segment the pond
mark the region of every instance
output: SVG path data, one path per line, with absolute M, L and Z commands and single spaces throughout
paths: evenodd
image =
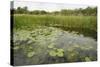
M 91 37 L 87 37 L 82 34 L 78 34 L 78 32 L 73 31 L 71 32 L 62 30 L 62 29 L 51 27 L 40 27 L 36 29 L 31 31 L 22 30 L 18 30 L 14 31 L 13 37 L 14 37 L 13 39 L 14 47 L 11 48 L 14 50 L 14 65 L 20 65 L 41 64 L 62 63 L 71 62 L 92 61 L 96 61 L 97 59 L 97 41 Z

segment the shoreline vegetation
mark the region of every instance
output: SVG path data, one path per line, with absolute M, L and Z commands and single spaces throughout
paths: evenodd
M 12 8 L 11 11 L 12 15 L 13 13 L 16 14 L 24 14 L 37 15 L 59 15 L 72 16 L 70 15 L 75 16 L 83 16 L 81 15 L 86 16 L 96 16 L 97 14 L 97 7 L 92 7 L 88 6 L 88 7 L 83 9 L 83 8 L 69 9 L 62 9 L 59 11 L 51 11 L 51 12 L 44 10 L 33 10 L 29 11 L 27 6 L 23 7 L 17 7 L 17 9 Z
M 67 31 L 69 30 L 70 31 L 74 31 L 84 34 L 85 36 L 89 36 L 94 38 L 97 39 L 97 7 L 93 7 L 87 6 L 89 7 L 82 9 L 84 8 L 68 9 L 62 9 L 59 11 L 53 11 L 51 12 L 43 10 L 35 10 L 29 11 L 27 6 L 23 6 L 25 7 L 17 7 L 16 9 L 12 8 L 14 9 L 11 9 L 11 16 L 15 17 L 14 18 L 14 29 L 24 29 L 29 30 L 33 29 L 33 26 L 37 26 L 36 25 L 53 27 L 60 28 Z M 21 21 L 18 21 L 19 20 Z

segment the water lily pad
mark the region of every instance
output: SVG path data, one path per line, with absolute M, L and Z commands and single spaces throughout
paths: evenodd
M 56 52 L 52 50 L 52 51 L 49 52 L 49 55 L 52 56 L 56 56 Z
M 64 55 L 64 53 L 62 52 L 57 52 L 57 56 L 59 57 L 63 57 Z
M 57 49 L 58 52 L 64 52 L 64 50 L 62 49 Z
M 35 52 L 30 52 L 27 54 L 27 58 L 28 56 L 29 58 L 34 56 L 35 54 Z
M 87 61 L 87 62 L 92 60 L 88 57 L 85 57 L 85 61 Z
M 33 49 L 32 45 L 31 47 L 30 45 L 29 49 Z
M 50 44 L 49 46 L 48 44 L 48 48 L 54 48 L 54 45 Z
M 14 50 L 18 50 L 20 47 L 19 46 L 15 46 L 14 49 Z

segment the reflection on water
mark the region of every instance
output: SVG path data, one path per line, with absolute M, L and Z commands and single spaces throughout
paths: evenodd
M 97 40 L 97 31 L 95 30 L 90 29 L 86 28 L 71 27 L 70 29 L 70 27 L 58 26 L 53 26 L 59 28 L 60 28 L 66 31 L 66 30 L 69 31 L 73 31 L 73 30 L 78 32 L 78 34 L 83 34 L 84 36 L 88 36 L 93 38 Z
M 96 61 L 97 59 L 97 44 L 96 40 L 90 37 L 85 37 L 85 36 L 81 34 L 77 34 L 77 32 L 71 31 L 73 32 L 63 31 L 63 30 L 51 27 L 44 27 L 37 29 L 33 31 L 27 31 L 23 30 L 17 31 L 14 32 L 14 38 L 13 43 L 14 41 L 14 48 L 13 46 L 14 52 L 14 65 L 20 65 L 37 64 L 43 64 L 56 63 L 69 62 L 73 62 L 90 61 Z

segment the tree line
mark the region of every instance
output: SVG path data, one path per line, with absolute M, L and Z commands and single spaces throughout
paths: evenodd
M 19 7 L 16 9 L 11 9 L 11 13 L 18 14 L 27 14 L 40 15 L 50 15 L 48 14 L 53 15 L 80 15 L 89 16 L 87 15 L 96 16 L 97 14 L 97 7 L 88 7 L 84 9 L 83 8 L 75 9 L 63 9 L 59 11 L 54 11 L 50 12 L 43 10 L 36 10 L 30 11 L 29 12 L 28 7 L 24 6 L 26 7 Z

